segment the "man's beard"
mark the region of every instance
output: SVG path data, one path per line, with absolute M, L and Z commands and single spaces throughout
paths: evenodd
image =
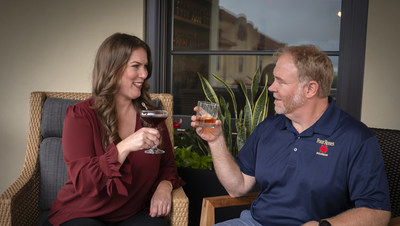
M 298 108 L 304 105 L 304 104 L 306 100 L 302 94 L 303 86 L 299 86 L 299 87 L 296 91 L 292 96 L 288 96 L 281 99 L 281 102 L 283 106 L 279 107 L 275 106 L 275 112 L 278 114 L 287 114 L 291 113 Z

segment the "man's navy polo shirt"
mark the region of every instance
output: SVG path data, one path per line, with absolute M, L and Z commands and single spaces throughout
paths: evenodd
M 376 136 L 362 123 L 335 107 L 334 101 L 329 98 L 330 103 L 328 108 L 320 119 L 312 126 L 299 135 L 290 120 L 283 115 L 277 115 L 269 117 L 256 128 L 239 153 L 237 160 L 243 173 L 255 177 L 261 188 L 260 194 L 251 206 L 251 211 L 254 218 L 263 225 L 300 225 L 311 220 L 318 220 L 335 216 L 340 213 L 355 207 L 365 207 L 390 211 L 390 205 L 389 190 L 381 152 Z

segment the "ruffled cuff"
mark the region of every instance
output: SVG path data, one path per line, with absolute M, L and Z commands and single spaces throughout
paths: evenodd
M 122 166 L 118 161 L 118 152 L 116 147 L 114 143 L 113 143 L 108 146 L 105 154 L 99 159 L 100 168 L 104 174 L 107 179 L 107 184 L 106 182 L 108 196 L 109 194 L 110 198 L 114 192 L 115 194 L 115 188 L 117 193 L 124 196 L 128 196 L 127 190 L 124 184 L 131 184 L 132 176 L 129 172 L 132 170 L 127 158 Z
M 168 179 L 172 184 L 174 189 L 185 185 L 186 184 L 181 177 L 178 176 L 170 179 Z
M 159 183 L 164 180 L 170 181 L 173 187 L 173 189 L 180 187 L 186 184 L 180 176 L 176 173 L 175 175 L 171 175 L 167 176 L 167 175 L 159 177 L 157 184 L 157 187 Z

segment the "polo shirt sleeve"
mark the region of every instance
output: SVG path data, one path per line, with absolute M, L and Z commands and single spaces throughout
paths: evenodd
M 349 185 L 350 199 L 355 203 L 355 207 L 365 207 L 375 209 L 390 211 L 390 201 L 389 188 L 385 171 L 383 159 L 380 147 L 379 146 L 378 141 L 375 135 L 373 135 L 361 143 L 359 148 L 351 158 L 349 168 Z

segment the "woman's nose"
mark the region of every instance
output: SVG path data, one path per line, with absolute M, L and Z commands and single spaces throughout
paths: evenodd
M 147 68 L 146 70 L 145 68 L 141 70 L 139 74 L 140 77 L 144 79 L 146 79 L 148 75 L 148 73 Z

